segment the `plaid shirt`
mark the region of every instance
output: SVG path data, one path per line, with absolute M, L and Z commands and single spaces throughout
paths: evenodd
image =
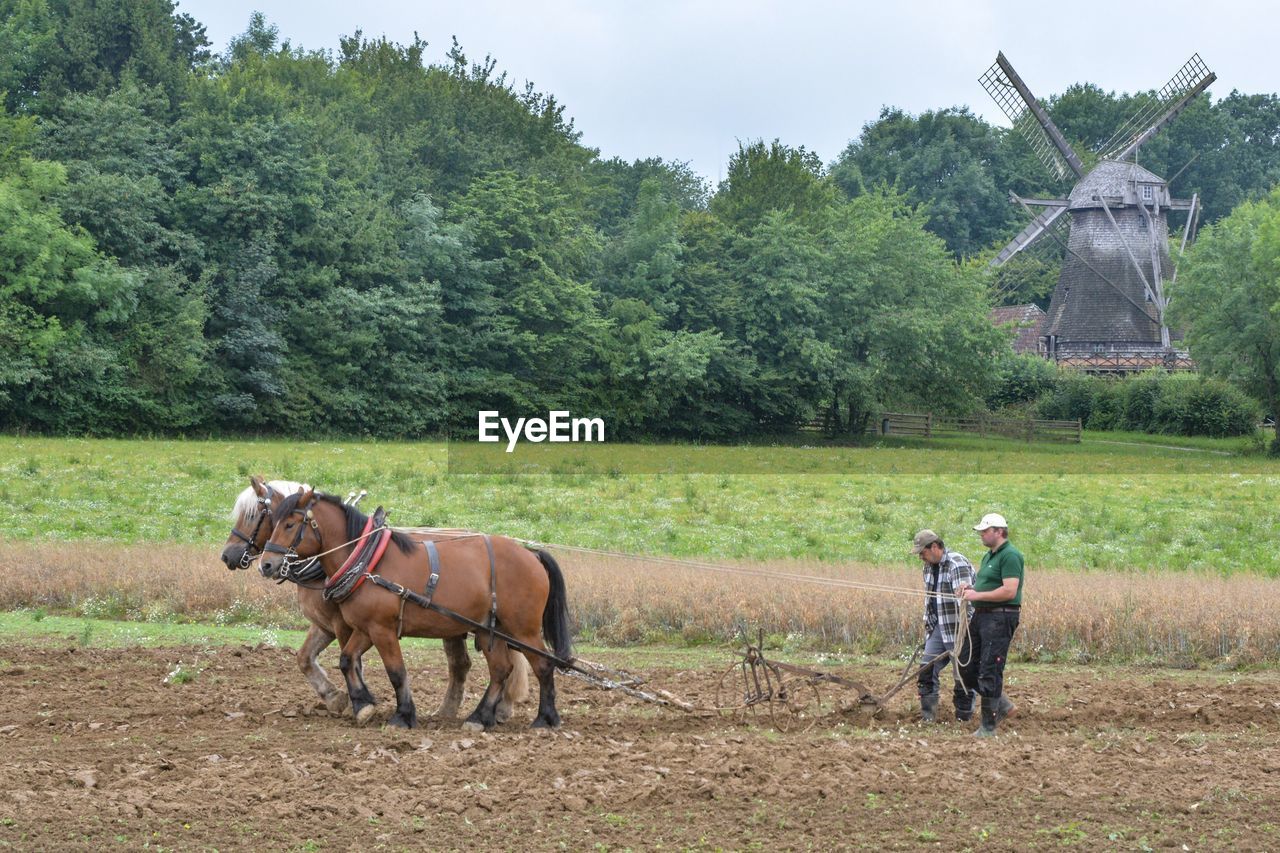
M 926 601 L 924 617 L 927 635 L 940 628 L 943 642 L 950 645 L 955 643 L 959 619 L 959 601 L 942 596 L 954 595 L 957 587 L 962 583 L 973 586 L 975 574 L 972 564 L 961 554 L 945 548 L 943 558 L 936 567 L 925 563 L 923 572 L 925 589 L 930 594 Z M 974 610 L 971 603 L 967 605 L 969 618 L 973 616 Z

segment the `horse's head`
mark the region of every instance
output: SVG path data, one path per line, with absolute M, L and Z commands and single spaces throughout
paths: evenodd
M 334 515 L 325 511 L 326 503 L 318 500 L 315 491 L 305 486 L 284 497 L 272 510 L 272 517 L 275 523 L 268 539 L 264 544 L 260 570 L 265 577 L 286 578 L 289 565 L 317 555 L 323 550 L 324 537 L 319 516 Z M 341 541 L 340 535 L 331 533 L 332 541 Z M 335 506 L 331 508 L 340 516 L 342 511 Z M 336 519 L 332 519 L 334 525 L 340 522 Z
M 264 481 L 261 477 L 253 476 L 250 480 L 251 485 L 238 496 L 232 511 L 233 526 L 221 555 L 222 562 L 231 570 L 246 569 L 260 553 L 272 529 L 271 510 L 273 502 L 278 503 L 284 496 L 283 492 Z M 286 485 L 278 482 L 275 487 Z

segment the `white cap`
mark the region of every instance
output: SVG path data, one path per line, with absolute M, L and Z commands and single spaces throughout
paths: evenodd
M 980 532 L 993 527 L 1007 528 L 1008 524 L 1004 517 L 997 513 L 989 513 L 983 516 L 979 524 L 974 526 L 974 530 Z

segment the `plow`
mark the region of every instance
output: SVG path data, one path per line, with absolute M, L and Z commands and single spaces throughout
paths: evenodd
M 925 669 L 936 664 L 936 659 L 918 664 L 923 646 L 917 647 L 898 681 L 884 692 L 877 694 L 863 683 L 832 673 L 800 666 L 771 658 L 765 655 L 763 629 L 754 642 L 748 641 L 719 679 L 714 704 L 709 706 L 694 704 L 664 690 L 646 687 L 646 681 L 637 675 L 576 657 L 564 673 L 600 689 L 618 691 L 640 700 L 696 715 L 721 717 L 739 722 L 755 722 L 768 725 L 782 732 L 809 729 L 822 717 L 835 713 L 858 713 L 874 718 L 887 708 L 889 701 Z M 958 644 L 956 652 L 944 652 L 942 656 L 953 666 L 958 666 L 963 644 Z
M 820 718 L 835 713 L 856 713 L 874 718 L 886 709 L 890 700 L 928 668 L 945 661 L 960 680 L 968 634 L 968 613 L 962 606 L 955 648 L 922 663 L 923 644 L 917 646 L 896 683 L 879 694 L 863 683 L 833 673 L 795 665 L 766 655 L 763 629 L 759 629 L 754 642 L 745 634 L 739 651 L 719 680 L 713 705 L 699 705 L 657 688 L 644 689 L 647 682 L 637 675 L 578 658 L 563 672 L 598 688 L 618 691 L 640 700 L 692 714 L 765 723 L 782 732 L 812 727 Z M 805 575 L 779 573 L 699 561 L 618 553 L 582 547 L 525 542 L 527 547 L 543 547 L 592 555 L 688 566 L 710 571 L 771 577 L 796 582 L 921 596 L 922 590 Z

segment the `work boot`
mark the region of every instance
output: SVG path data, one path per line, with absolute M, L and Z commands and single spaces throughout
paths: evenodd
M 1005 694 L 1001 694 L 996 707 L 995 718 L 995 724 L 999 724 L 1016 710 L 1016 706 Z
M 984 696 L 981 699 L 981 725 L 974 733 L 977 738 L 988 738 L 996 736 L 998 699 Z
M 932 723 L 935 721 L 939 698 L 937 693 L 931 694 L 923 694 L 920 696 L 921 714 L 921 721 L 924 723 Z
M 973 716 L 973 695 L 969 694 L 967 698 L 967 703 L 962 699 L 958 699 L 954 700 L 955 712 L 955 718 L 957 722 L 969 722 Z

